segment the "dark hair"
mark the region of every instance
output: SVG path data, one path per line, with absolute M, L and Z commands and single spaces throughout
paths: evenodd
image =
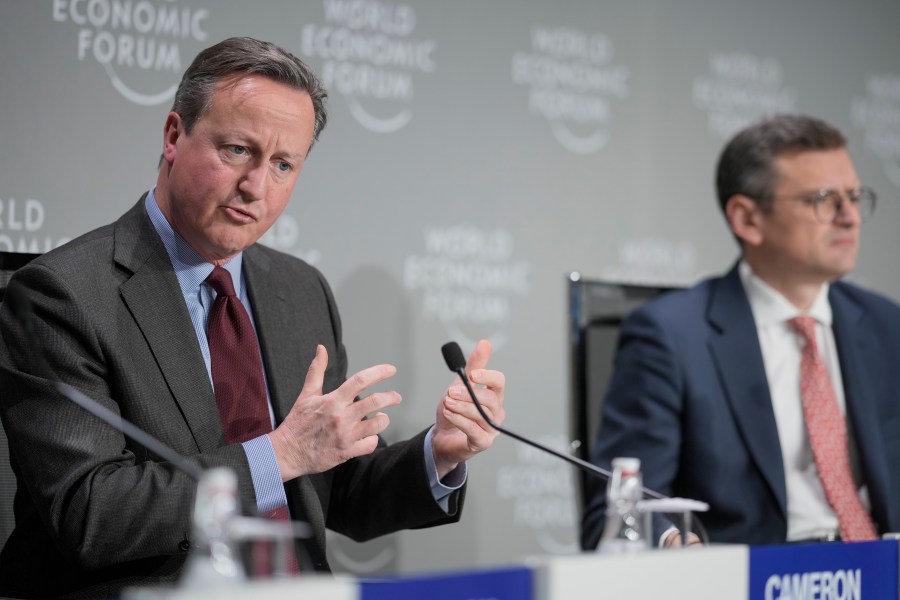
M 838 149 L 846 146 L 846 139 L 837 129 L 818 119 L 802 115 L 774 115 L 755 122 L 736 134 L 728 143 L 720 155 L 716 173 L 716 189 L 720 207 L 724 213 L 728 199 L 737 194 L 742 194 L 763 205 L 771 202 L 778 176 L 773 163 L 781 155 L 797 152 Z
M 247 37 L 233 37 L 218 43 L 200 52 L 185 72 L 176 92 L 172 110 L 181 116 L 186 132 L 190 134 L 194 125 L 209 109 L 217 84 L 224 79 L 236 75 L 260 75 L 298 90 L 306 91 L 311 98 L 315 117 L 313 143 L 326 125 L 327 115 L 325 104 L 327 93 L 309 66 L 292 54 L 274 44 Z

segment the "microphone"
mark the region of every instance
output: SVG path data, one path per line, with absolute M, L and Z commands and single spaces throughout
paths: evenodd
M 498 431 L 519 441 L 562 459 L 597 477 L 607 480 L 611 478 L 611 472 L 581 459 L 558 451 L 494 423 L 483 408 L 478 399 L 465 372 L 466 361 L 460 346 L 455 342 L 451 341 L 443 345 L 441 349 L 445 361 L 449 369 L 460 377 L 466 388 L 477 410 L 487 424 Z M 641 491 L 647 496 L 656 499 L 667 499 L 668 497 L 653 490 L 643 487 Z

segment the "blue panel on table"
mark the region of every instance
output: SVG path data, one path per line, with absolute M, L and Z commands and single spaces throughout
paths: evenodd
M 533 577 L 531 569 L 517 567 L 497 570 L 466 573 L 438 574 L 432 575 L 379 580 L 361 580 L 362 600 L 532 600 Z
M 898 545 L 895 540 L 853 543 L 833 543 L 755 547 L 750 549 L 750 600 L 898 600 Z

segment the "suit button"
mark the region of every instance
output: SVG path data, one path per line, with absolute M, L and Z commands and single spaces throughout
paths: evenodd
M 181 541 L 178 545 L 178 549 L 183 552 L 186 552 L 190 550 L 191 545 L 189 541 L 185 539 Z

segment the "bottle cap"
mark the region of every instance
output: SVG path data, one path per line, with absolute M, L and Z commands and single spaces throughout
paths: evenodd
M 614 470 L 619 469 L 624 472 L 629 473 L 635 473 L 639 471 L 641 462 L 639 458 L 631 457 L 617 457 L 612 460 L 612 466 Z

